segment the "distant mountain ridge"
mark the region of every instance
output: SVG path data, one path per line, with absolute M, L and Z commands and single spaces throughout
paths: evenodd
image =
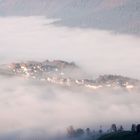
M 120 33 L 128 33 L 138 35 L 140 35 L 140 2 L 139 0 L 1 0 L 0 3 L 0 15 L 3 16 L 32 16 L 41 15 L 45 16 L 49 18 L 54 18 L 61 19 L 60 21 L 56 22 L 57 25 L 64 26 L 74 27 L 89 28 L 101 29 L 108 30 Z

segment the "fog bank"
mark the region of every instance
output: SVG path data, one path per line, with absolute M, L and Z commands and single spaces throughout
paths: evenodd
M 0 77 L 1 88 L 0 89 L 0 133 L 10 132 L 14 132 L 22 130 L 27 131 L 40 131 L 50 135 L 54 133 L 60 132 L 62 133 L 66 132 L 66 128 L 70 125 L 74 125 L 76 127 L 80 127 L 84 128 L 89 127 L 98 130 L 100 125 L 103 125 L 103 129 L 109 128 L 112 123 L 123 124 L 125 128 L 132 123 L 138 123 L 140 120 L 140 93 L 128 93 L 120 90 L 115 92 L 99 91 L 88 92 L 88 91 L 72 91 L 62 88 L 34 81 L 30 81 L 24 79 L 10 78 Z
M 12 62 L 12 61 L 34 60 L 59 59 L 77 62 L 77 64 L 93 75 L 100 74 L 118 74 L 132 77 L 140 79 L 140 64 L 138 60 L 140 60 L 140 54 L 139 56 L 140 48 L 140 38 L 133 36 L 129 36 L 118 34 L 114 34 L 106 31 L 102 31 L 90 29 L 71 28 L 63 27 L 58 27 L 48 23 L 54 22 L 51 20 L 47 20 L 43 17 L 14 17 L 12 18 L 0 18 L 0 63 Z

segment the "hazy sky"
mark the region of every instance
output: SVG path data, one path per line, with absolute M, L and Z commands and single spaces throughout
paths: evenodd
M 84 69 L 85 71 L 90 73 L 93 77 L 99 74 L 120 74 L 122 75 L 140 79 L 140 54 L 139 56 L 140 48 L 140 39 L 134 36 L 130 36 L 110 33 L 106 31 L 101 31 L 89 29 L 68 28 L 64 27 L 57 27 L 51 24 L 50 23 L 54 20 L 47 20 L 42 17 L 15 17 L 11 18 L 0 18 L 0 64 L 9 63 L 14 61 L 33 60 L 60 59 L 70 61 L 74 61 Z M 99 124 L 108 125 L 115 122 L 119 124 L 136 123 L 140 121 L 140 94 L 136 93 L 133 94 L 122 91 L 116 93 L 112 92 L 105 92 L 105 91 L 89 93 L 86 91 L 74 92 L 63 89 L 50 86 L 42 85 L 38 83 L 15 78 L 0 77 L 0 132 L 15 132 L 21 130 L 29 131 L 30 130 L 43 128 L 43 133 L 50 133 L 59 130 L 64 129 L 68 126 L 73 124 L 77 127 L 89 127 L 98 128 Z

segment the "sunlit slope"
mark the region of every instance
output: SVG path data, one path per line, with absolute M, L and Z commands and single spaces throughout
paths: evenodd
M 82 70 L 75 63 L 71 62 L 71 63 L 64 61 L 60 60 L 56 60 L 52 61 L 47 60 L 43 62 L 30 61 L 22 63 L 12 63 L 8 65 L 1 65 L 0 68 L 0 75 L 13 76 L 17 76 L 22 77 L 26 79 L 32 79 L 45 82 L 46 84 L 50 83 L 56 85 L 64 87 L 73 88 L 85 89 L 91 91 L 108 90 L 114 91 L 118 91 L 122 90 L 126 92 L 135 92 L 140 90 L 140 81 L 135 79 L 130 78 L 117 75 L 100 75 L 98 78 L 94 79 L 89 78 L 89 76 L 82 72 Z

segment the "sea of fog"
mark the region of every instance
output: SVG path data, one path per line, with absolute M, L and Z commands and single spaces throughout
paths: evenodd
M 35 135 L 47 137 L 53 135 L 54 133 L 58 135 L 65 134 L 66 128 L 70 125 L 83 128 L 90 127 L 97 130 L 101 125 L 106 129 L 113 123 L 125 125 L 126 130 L 131 123 L 138 123 L 140 120 L 140 93 L 127 93 L 121 90 L 119 93 L 109 92 L 104 92 L 106 91 L 99 92 L 73 91 L 52 86 L 41 84 L 37 82 L 18 78 L 0 76 L 0 138 L 7 140 L 15 140 L 15 137 L 25 137 L 25 139 L 29 138 L 31 135 Z M 9 17 L 5 18 L 0 18 L 0 64 L 5 64 L 17 61 L 32 60 L 40 61 L 58 59 L 69 61 L 73 61 L 78 65 L 93 78 L 100 74 L 115 74 L 140 79 L 140 41 L 139 37 L 114 33 L 107 31 L 101 31 L 93 29 L 86 29 L 62 27 L 56 26 L 53 24 L 54 20 L 43 18 L 45 17 Z

